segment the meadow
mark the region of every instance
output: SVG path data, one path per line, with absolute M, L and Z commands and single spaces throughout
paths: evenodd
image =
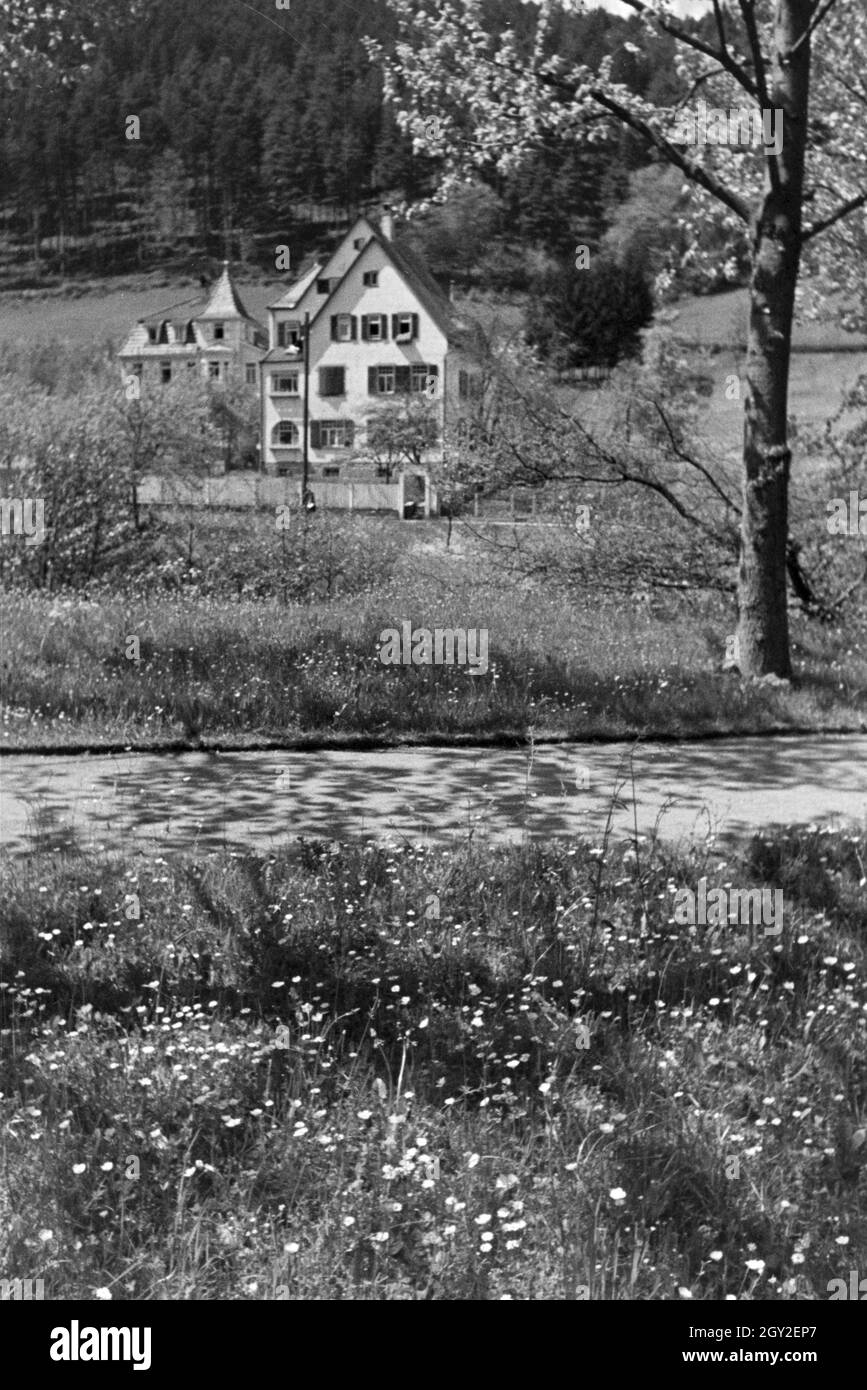
M 200 591 L 86 596 L 12 592 L 4 598 L 1 747 L 10 750 L 80 747 L 246 746 L 360 738 L 386 743 L 453 736 L 565 737 L 684 736 L 779 729 L 863 730 L 867 704 L 867 614 L 824 625 L 792 613 L 795 680 L 790 687 L 750 681 L 722 668 L 727 636 L 735 629 L 730 595 L 685 590 L 628 595 L 575 585 L 565 592 L 551 580 L 506 583 L 498 560 L 478 556 L 475 542 L 466 543 L 463 556 L 441 551 L 443 530 L 358 520 L 355 534 L 372 538 L 356 568 L 330 573 L 331 597 L 314 594 L 293 602 L 275 596 L 235 598 Z M 380 633 L 405 621 L 431 628 L 486 628 L 489 633 L 489 671 L 475 678 L 458 666 L 388 666 L 378 659 Z M 538 531 L 549 564 L 557 535 Z M 224 578 L 231 575 L 224 548 L 217 554 Z
M 867 839 L 817 828 L 754 838 L 725 859 L 707 842 L 677 856 L 652 839 L 495 848 L 477 839 L 442 849 L 308 843 L 265 857 L 243 854 L 136 859 L 40 856 L 0 862 L 3 1170 L 0 1269 L 7 1276 L 44 1279 L 47 1298 L 292 1300 L 819 1299 L 867 1259 L 865 1210 Z M 673 919 L 674 894 L 706 874 L 710 884 L 783 889 L 785 909 L 781 936 L 739 927 L 683 929 Z

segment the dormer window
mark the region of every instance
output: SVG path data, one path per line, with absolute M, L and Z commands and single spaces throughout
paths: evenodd
M 378 271 L 368 271 L 363 273 L 363 283 L 364 287 L 378 287 Z
M 213 335 L 215 341 L 222 341 L 225 337 L 225 326 L 223 322 L 214 322 Z
M 354 239 L 353 244 L 353 249 L 357 251 L 362 250 L 366 243 L 365 238 L 362 237 Z
M 331 281 L 327 278 L 322 278 L 317 280 L 317 293 L 325 295 L 329 294 L 331 289 Z

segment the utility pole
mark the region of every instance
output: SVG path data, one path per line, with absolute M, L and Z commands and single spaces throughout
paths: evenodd
M 309 340 L 310 314 L 308 310 L 305 314 L 304 327 L 304 396 L 303 419 L 302 507 L 306 504 L 304 502 L 308 486 L 309 454 Z

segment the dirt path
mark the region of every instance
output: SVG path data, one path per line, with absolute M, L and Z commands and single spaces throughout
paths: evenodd
M 443 842 L 469 831 L 501 840 L 602 832 L 615 787 L 623 783 L 614 822 L 618 832 L 631 830 L 636 815 L 640 831 L 649 832 L 659 816 L 662 836 L 673 841 L 712 830 L 725 836 L 772 824 L 844 821 L 867 825 L 867 737 L 807 737 L 641 745 L 634 754 L 635 808 L 629 778 L 629 744 L 537 747 L 532 763 L 526 750 L 411 749 L 371 752 L 346 751 L 69 757 L 5 756 L 0 761 L 2 845 L 9 850 L 107 848 L 143 851 L 215 848 L 222 845 L 268 848 L 299 836 L 340 839 L 355 835 Z

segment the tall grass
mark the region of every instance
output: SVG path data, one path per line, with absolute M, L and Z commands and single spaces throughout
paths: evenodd
M 294 853 L 141 859 L 39 857 L 3 863 L 0 898 L 3 1162 L 0 1274 L 45 1279 L 47 1297 L 452 1299 L 827 1298 L 827 1283 L 865 1265 L 867 843 L 863 834 L 814 832 L 757 837 L 726 863 L 706 844 L 679 856 L 646 841 L 500 849 L 468 842 L 446 851 L 304 844 Z M 686 930 L 672 921 L 673 892 L 704 874 L 715 884 L 782 887 L 786 906 L 782 936 L 754 939 L 740 928 Z
M 867 708 L 867 624 L 832 629 L 793 620 L 798 683 L 792 688 L 767 688 L 720 669 L 732 618 L 719 596 L 676 595 L 629 607 L 619 597 L 594 594 L 570 602 L 536 587 L 511 592 L 471 573 L 437 571 L 430 557 L 385 585 L 323 603 L 237 602 L 197 596 L 106 597 L 96 601 L 11 593 L 4 601 L 4 659 L 0 684 L 3 747 L 62 747 L 70 742 L 142 744 L 179 739 L 230 742 L 288 739 L 303 734 L 372 734 L 382 738 L 481 733 L 594 735 L 675 734 L 794 727 L 858 728 Z M 489 629 L 490 672 L 472 678 L 458 666 L 383 666 L 378 657 L 379 635 L 406 620 L 416 625 Z

